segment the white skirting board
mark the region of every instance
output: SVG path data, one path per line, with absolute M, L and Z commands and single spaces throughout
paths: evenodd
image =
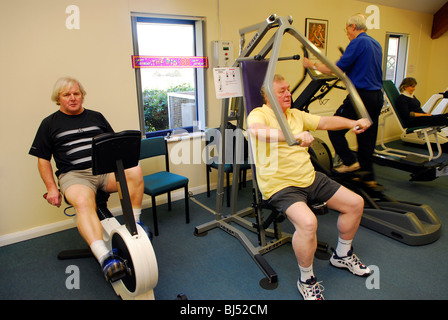
M 61 221 L 16 232 L 0 236 L 0 247 L 35 238 L 47 235 L 72 228 L 76 227 L 74 219 L 67 219 Z M 184 198 L 184 189 L 179 190 L 171 193 L 172 201 L 180 200 Z M 206 192 L 206 185 L 193 188 L 189 191 L 194 194 L 198 194 Z M 146 196 L 143 201 L 142 205 L 143 209 L 150 208 L 151 206 L 151 198 Z M 115 216 L 121 215 L 122 213 L 121 207 L 110 208 L 111 213 Z M 163 204 L 167 202 L 166 196 L 162 195 L 157 204 Z M 211 189 L 216 189 L 216 183 L 211 183 Z

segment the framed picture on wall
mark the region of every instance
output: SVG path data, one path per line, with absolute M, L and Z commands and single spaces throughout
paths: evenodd
M 328 20 L 306 18 L 305 35 L 309 41 L 310 40 L 325 56 L 327 53 L 328 29 Z

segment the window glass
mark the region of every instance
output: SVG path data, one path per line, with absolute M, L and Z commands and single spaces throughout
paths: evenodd
M 197 56 L 201 49 L 202 41 L 197 41 L 198 34 L 202 39 L 202 30 L 197 30 L 198 22 L 193 20 L 168 19 L 137 17 L 134 21 L 134 47 L 135 55 L 155 57 L 161 61 L 160 67 L 136 68 L 136 77 L 142 130 L 147 136 L 156 135 L 164 135 L 176 129 L 183 129 L 191 131 L 198 126 L 200 115 L 205 113 L 203 109 L 204 94 L 203 81 L 198 81 L 198 73 L 200 78 L 204 76 L 200 69 L 182 65 L 178 67 L 162 62 L 168 59 L 173 58 Z

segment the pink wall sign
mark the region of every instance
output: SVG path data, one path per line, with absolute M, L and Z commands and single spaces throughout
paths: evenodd
M 185 56 L 181 57 L 169 56 L 150 56 L 132 55 L 132 67 L 135 68 L 208 68 L 208 57 L 190 56 L 191 57 Z

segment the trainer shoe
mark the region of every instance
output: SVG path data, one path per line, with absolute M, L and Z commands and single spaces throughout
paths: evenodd
M 141 222 L 137 222 L 137 224 L 141 226 L 144 231 L 147 235 L 150 241 L 152 242 L 153 238 L 153 235 L 149 227 L 144 224 Z
M 124 260 L 120 257 L 116 255 L 111 251 L 108 257 L 106 257 L 102 264 L 102 268 L 103 272 L 107 282 L 108 281 L 114 282 L 123 278 L 128 273 L 128 269 L 125 260 Z
M 375 191 L 379 192 L 384 191 L 385 187 L 379 184 L 375 181 L 364 181 L 364 184 L 365 186 L 373 191 Z
M 330 259 L 330 264 L 335 267 L 349 270 L 353 274 L 363 277 L 370 275 L 371 271 L 367 266 L 365 266 L 353 252 L 352 248 L 347 254 L 347 256 L 343 257 L 339 257 L 336 253 L 336 251 L 333 251 L 333 255 Z
M 299 277 L 299 279 L 297 283 L 297 286 L 299 291 L 305 300 L 324 300 L 323 294 L 324 288 L 321 282 L 317 282 L 316 278 L 314 277 L 309 278 L 306 282 L 302 282 Z
M 356 162 L 348 166 L 344 165 L 343 164 L 333 169 L 336 171 L 340 173 L 346 173 L 353 172 L 360 169 L 360 165 L 359 162 Z
M 352 179 L 360 184 L 360 185 L 369 191 L 380 192 L 384 191 L 385 187 L 379 184 L 376 181 L 372 180 L 371 181 L 365 180 L 361 179 L 363 178 L 356 177 Z

